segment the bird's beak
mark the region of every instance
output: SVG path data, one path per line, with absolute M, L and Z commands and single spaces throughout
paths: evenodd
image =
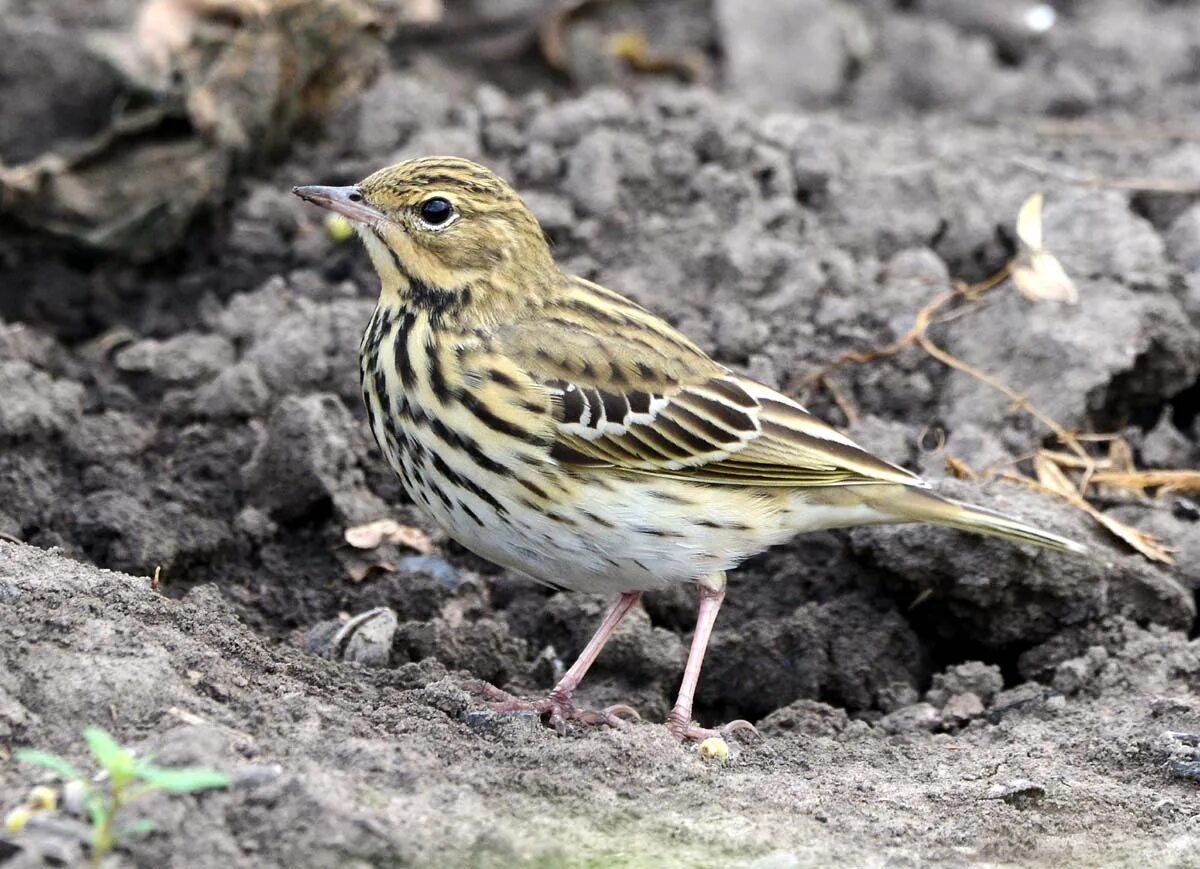
M 352 221 L 373 224 L 386 219 L 384 214 L 366 202 L 365 198 L 357 186 L 338 187 L 313 185 L 293 187 L 292 192 L 302 199 L 329 210 L 340 214 Z

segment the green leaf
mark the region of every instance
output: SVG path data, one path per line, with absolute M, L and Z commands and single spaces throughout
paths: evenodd
M 146 766 L 139 770 L 139 777 L 147 783 L 172 793 L 186 793 L 215 788 L 229 787 L 230 779 L 226 774 L 215 770 L 199 769 L 164 769 Z
M 108 732 L 100 728 L 92 727 L 84 730 L 84 737 L 97 761 L 108 771 L 115 785 L 119 786 L 125 783 L 133 774 L 135 762 L 133 754 L 120 746 Z
M 65 759 L 50 753 L 29 749 L 17 749 L 13 755 L 16 760 L 41 766 L 52 770 L 65 780 L 83 780 L 83 775 L 71 764 Z
M 156 824 L 152 819 L 146 818 L 142 818 L 131 822 L 120 829 L 117 837 L 124 838 L 134 836 L 143 836 L 153 832 L 156 828 Z
M 98 830 L 105 826 L 111 814 L 111 810 L 106 800 L 100 795 L 93 791 L 88 793 L 85 798 L 84 805 L 85 810 L 94 829 Z

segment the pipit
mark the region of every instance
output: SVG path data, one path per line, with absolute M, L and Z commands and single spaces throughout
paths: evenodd
M 617 707 L 593 713 L 573 706 L 572 695 L 616 626 L 645 592 L 687 582 L 699 586 L 699 612 L 680 690 L 666 726 L 677 739 L 701 739 L 717 734 L 692 722 L 693 697 L 709 636 L 725 594 L 726 572 L 744 559 L 801 532 L 878 523 L 928 522 L 1079 553 L 1085 547 L 1009 517 L 939 497 L 917 475 L 876 457 L 788 397 L 716 362 L 672 326 L 620 294 L 560 270 L 537 220 L 510 186 L 490 170 L 461 158 L 435 157 L 398 163 L 350 187 L 297 186 L 297 196 L 352 220 L 382 281 L 378 304 L 361 342 L 361 385 L 371 431 L 411 498 L 456 541 L 489 560 L 560 588 L 620 595 L 579 657 L 545 699 L 526 705 L 556 722 L 568 719 L 621 725 Z

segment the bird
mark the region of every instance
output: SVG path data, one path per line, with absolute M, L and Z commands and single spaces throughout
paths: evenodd
M 803 532 L 872 524 L 925 522 L 1074 553 L 1088 552 L 1082 544 L 993 511 L 941 497 L 918 475 L 876 456 L 784 394 L 716 361 L 671 324 L 620 293 L 560 269 L 544 230 L 513 187 L 490 169 L 463 158 L 434 156 L 399 162 L 349 186 L 297 186 L 295 195 L 351 221 L 380 279 L 379 300 L 360 343 L 360 377 L 369 430 L 412 501 L 454 540 L 483 558 L 557 588 L 617 596 L 593 637 L 545 699 L 524 702 L 503 693 L 495 708 L 535 710 L 551 723 L 628 725 L 630 707 L 584 710 L 573 703 L 577 687 L 615 629 L 643 594 L 689 582 L 698 588 L 697 620 L 678 695 L 664 725 L 675 739 L 698 741 L 751 725 L 739 721 L 709 729 L 692 720 L 695 692 L 708 642 L 726 592 L 727 572 L 747 558 Z

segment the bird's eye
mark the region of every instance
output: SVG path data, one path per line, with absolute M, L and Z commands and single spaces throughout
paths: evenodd
M 425 201 L 420 207 L 420 217 L 428 226 L 436 227 L 445 225 L 454 216 L 454 208 L 448 200 L 442 197 L 434 197 Z

